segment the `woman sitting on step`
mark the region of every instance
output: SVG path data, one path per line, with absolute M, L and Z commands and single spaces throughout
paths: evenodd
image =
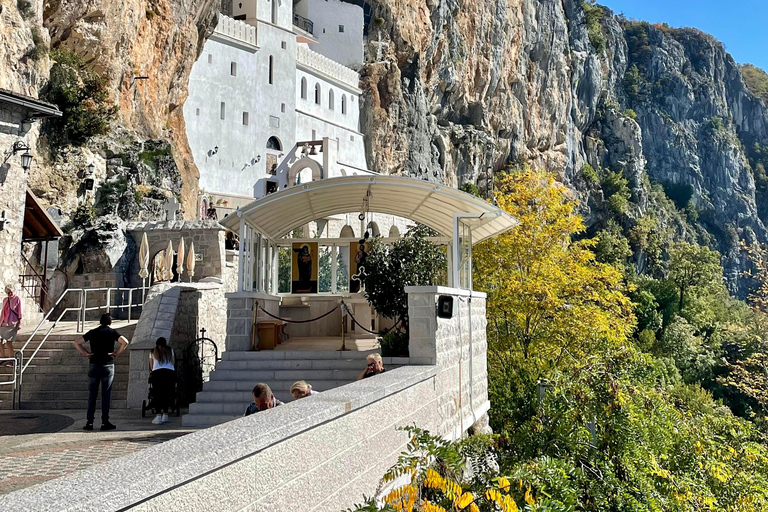
M 313 390 L 311 385 L 304 381 L 297 381 L 290 387 L 290 392 L 295 400 L 306 397 L 314 395 L 319 394 L 318 392 Z
M 150 380 L 152 388 L 152 401 L 153 411 L 156 415 L 153 424 L 161 424 L 168 422 L 168 409 L 173 405 L 176 380 L 176 376 L 174 364 L 174 354 L 172 349 L 167 346 L 167 340 L 163 337 L 159 337 L 156 342 L 156 347 L 150 352 L 150 369 L 151 371 Z

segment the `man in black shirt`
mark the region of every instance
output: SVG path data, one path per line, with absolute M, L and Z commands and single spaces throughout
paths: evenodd
M 115 429 L 117 427 L 109 422 L 109 411 L 111 398 L 112 384 L 115 372 L 114 359 L 128 347 L 128 340 L 110 327 L 112 320 L 110 314 L 105 314 L 101 316 L 99 327 L 91 330 L 74 340 L 74 345 L 77 350 L 90 360 L 89 373 L 89 395 L 87 413 L 87 422 L 83 430 L 93 430 L 93 424 L 95 416 L 95 407 L 99 383 L 101 383 L 102 391 L 102 431 Z M 86 341 L 90 343 L 90 352 L 83 347 Z M 120 347 L 115 352 L 115 342 L 120 342 Z

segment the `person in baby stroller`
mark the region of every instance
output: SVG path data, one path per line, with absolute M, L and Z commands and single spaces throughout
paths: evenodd
M 159 337 L 156 342 L 156 347 L 150 352 L 150 368 L 151 372 L 150 379 L 151 388 L 150 395 L 150 403 L 156 416 L 152 423 L 157 424 L 167 423 L 168 419 L 168 409 L 174 407 L 176 387 L 176 374 L 174 364 L 174 354 L 172 349 L 167 346 L 167 340 L 163 337 Z

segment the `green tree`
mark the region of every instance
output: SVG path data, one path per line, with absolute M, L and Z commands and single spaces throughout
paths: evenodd
M 422 286 L 437 285 L 444 280 L 447 262 L 445 254 L 427 238 L 435 235 L 434 231 L 421 224 L 410 229 L 405 235 L 390 245 L 384 244 L 380 238 L 372 238 L 371 243 L 371 250 L 365 261 L 362 282 L 365 288 L 365 298 L 378 313 L 390 319 L 403 320 L 403 325 L 408 333 L 408 308 L 407 295 L 404 288 L 408 286 Z
M 702 246 L 681 242 L 672 245 L 669 250 L 669 273 L 668 278 L 677 285 L 679 292 L 679 311 L 683 310 L 686 291 L 693 287 L 705 288 L 717 284 L 722 284 L 722 268 L 720 264 L 720 254 L 704 246 Z

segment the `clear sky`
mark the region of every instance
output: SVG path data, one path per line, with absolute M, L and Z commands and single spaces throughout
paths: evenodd
M 673 27 L 694 27 L 711 34 L 724 44 L 728 52 L 740 63 L 751 63 L 768 71 L 768 0 L 598 0 L 598 3 L 608 7 L 618 14 L 623 13 L 627 18 L 647 21 L 653 23 L 666 23 Z

